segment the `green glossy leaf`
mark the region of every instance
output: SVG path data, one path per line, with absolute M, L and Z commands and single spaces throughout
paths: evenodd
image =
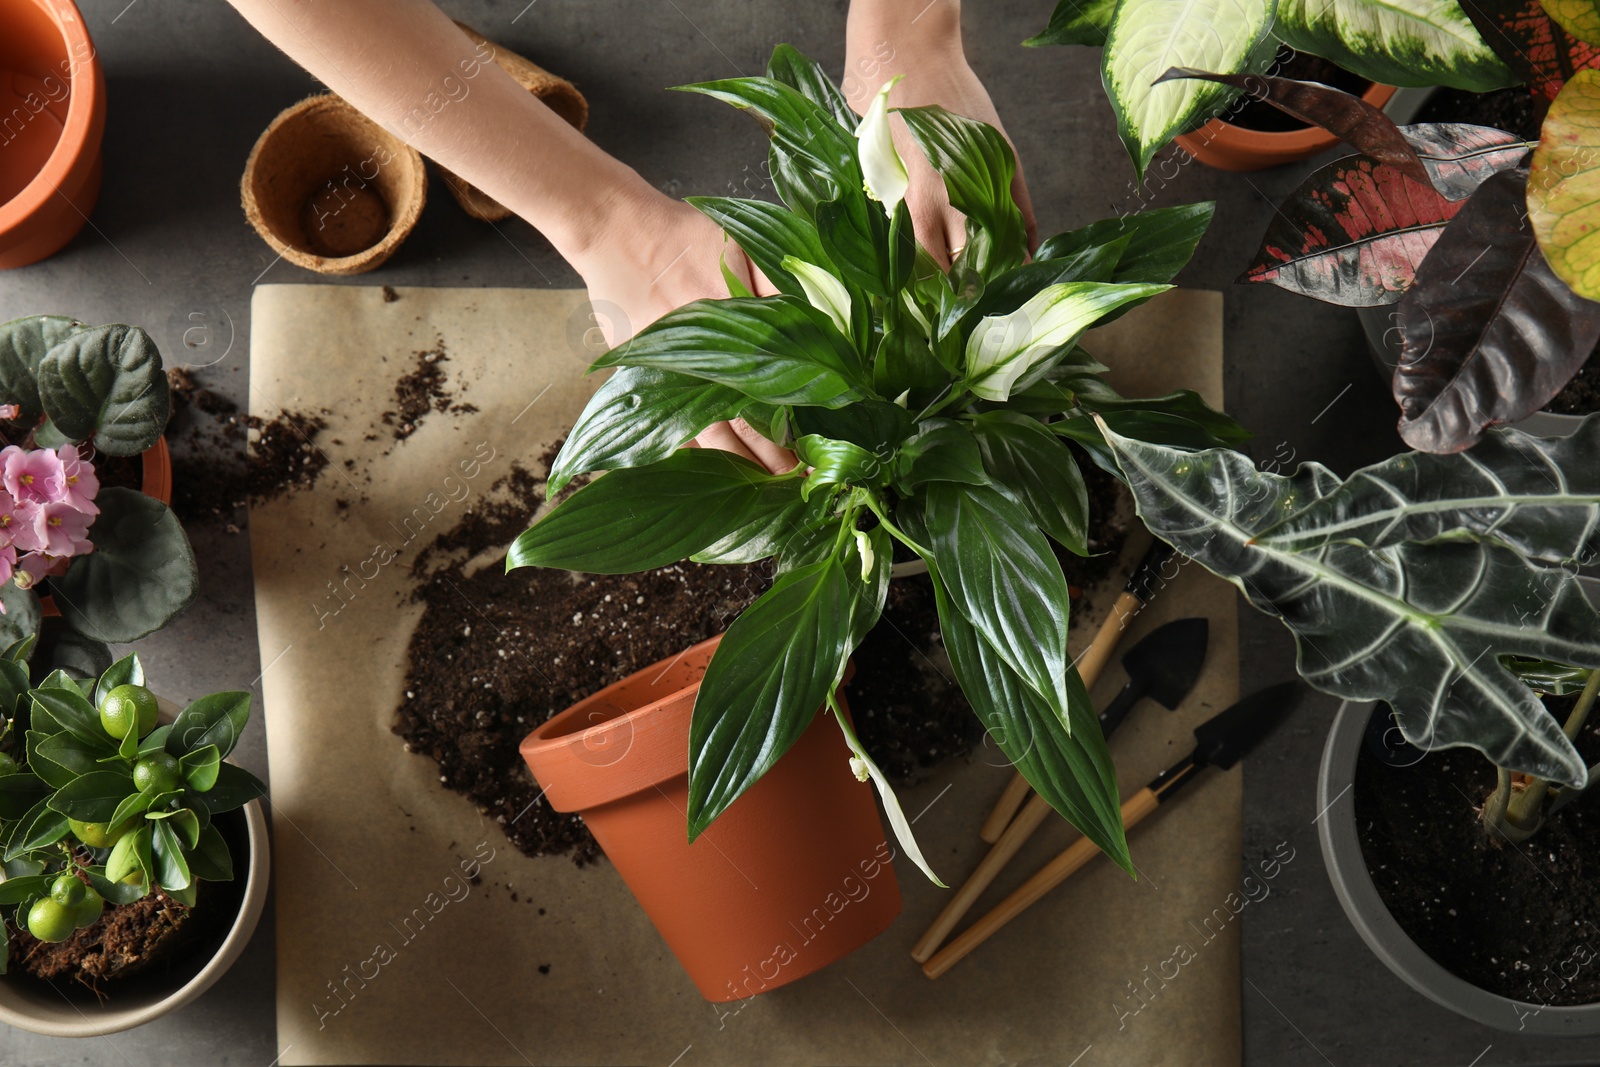
M 0 616 L 0 643 L 12 644 L 36 638 L 40 629 L 42 618 L 42 610 L 38 594 L 33 590 L 22 590 L 9 581 L 0 587 L 0 602 L 6 609 L 4 614 Z
M 804 493 L 804 481 L 791 479 L 785 483 L 786 489 L 763 498 L 762 503 L 748 512 L 744 521 L 722 538 L 690 556 L 693 561 L 703 563 L 732 564 L 752 563 L 775 555 L 797 530 L 821 521 L 828 511 L 827 501 L 822 497 L 808 499 Z
M 691 842 L 765 773 L 804 732 L 840 676 L 852 645 L 850 624 L 858 594 L 859 578 L 854 582 L 836 557 L 785 574 L 728 628 L 702 681 L 693 712 L 690 735 L 688 831 Z
M 1111 22 L 1102 59 L 1102 80 L 1117 117 L 1119 133 L 1142 181 L 1149 160 L 1173 136 L 1197 124 L 1234 96 L 1232 89 L 1200 81 L 1154 82 L 1171 67 L 1233 72 L 1242 70 L 1272 26 L 1277 0 L 1194 0 L 1182 4 L 1166 0 L 1120 0 Z
M 1006 272 L 988 281 L 981 291 L 972 292 L 967 299 L 954 299 L 944 307 L 939 326 L 942 333 L 964 334 L 982 316 L 1011 314 L 1049 286 L 1073 282 L 1110 282 L 1129 239 L 1125 236 L 1109 242 L 1084 246 L 1057 258 L 1032 262 Z
M 65 575 L 52 581 L 55 598 L 67 623 L 90 639 L 116 643 L 133 641 L 165 626 L 192 601 L 198 589 L 198 572 L 193 550 L 172 510 L 151 497 L 125 488 L 103 488 L 96 499 L 101 509 L 88 533 L 95 547 L 92 553 L 74 558 Z
M 144 825 L 127 833 L 114 845 L 106 863 L 105 876 L 109 881 L 119 883 L 127 876 L 136 872 L 142 875 L 144 888 L 148 889 L 153 884 L 154 866 L 152 860 L 152 831 L 150 825 Z
M 1059 0 L 1044 31 L 1022 42 L 1025 46 L 1068 45 L 1104 46 L 1108 29 L 1117 5 L 1117 0 Z
M 1087 488 L 1075 459 L 1067 445 L 1039 421 L 1024 414 L 1006 411 L 997 411 L 974 416 L 972 433 L 982 453 L 983 466 L 993 480 L 1011 492 L 1026 508 L 1041 530 L 1068 550 L 1082 557 L 1089 554 L 1087 543 L 1088 507 Z
M 8 906 L 28 902 L 47 893 L 53 878 L 45 875 L 28 875 L 30 876 L 10 877 L 0 882 L 0 906 Z
M 767 77 L 786 84 L 826 110 L 838 124 L 851 132 L 855 129 L 858 119 L 843 95 L 819 64 L 804 55 L 788 44 L 779 44 L 775 48 L 766 68 Z
M 803 481 L 801 492 L 808 498 L 819 487 L 836 484 L 851 484 L 872 489 L 887 483 L 890 467 L 877 454 L 849 441 L 838 441 L 817 435 L 805 435 L 796 442 L 796 450 L 803 464 L 813 468 Z
M 110 818 L 105 823 L 110 827 L 116 827 L 121 825 L 127 820 L 135 816 L 142 815 L 151 809 L 156 799 L 155 795 L 148 793 L 134 792 L 123 798 Z
M 93 437 L 96 448 L 109 454 L 132 456 L 154 446 L 165 429 L 170 412 L 170 392 L 157 346 L 141 328 L 122 325 L 109 325 L 77 331 L 51 348 L 38 367 L 39 394 L 45 411 L 60 430 L 75 441 Z
M 1488 46 L 1456 0 L 1279 0 L 1274 31 L 1284 43 L 1300 51 L 1323 57 L 1342 68 L 1376 83 L 1402 86 L 1448 86 L 1477 93 L 1515 84 L 1517 79 Z
M 111 905 L 118 905 L 132 903 L 142 898 L 147 892 L 145 885 L 120 882 L 113 882 L 105 877 L 106 868 L 102 866 L 92 866 L 84 869 L 93 888 Z
M 839 409 L 799 408 L 794 413 L 799 430 L 804 434 L 816 434 L 837 440 L 852 442 L 870 451 L 886 455 L 902 444 L 914 432 L 914 420 L 906 409 L 888 401 L 869 399 Z
M 30 692 L 35 707 L 43 706 L 51 722 L 69 733 L 98 757 L 116 753 L 116 743 L 101 727 L 98 713 L 85 697 L 75 688 L 71 690 L 40 687 Z
M 267 795 L 267 789 L 259 779 L 235 764 L 224 761 L 218 768 L 218 778 L 216 784 L 207 792 L 191 792 L 186 801 L 207 816 L 214 815 L 233 810 Z
M 151 829 L 152 858 L 154 865 L 154 882 L 169 893 L 184 890 L 191 884 L 191 874 L 183 853 L 182 843 L 173 827 L 165 820 L 154 823 Z
M 0 404 L 13 404 L 19 407 L 19 419 L 26 421 L 38 418 L 43 413 L 37 380 L 39 365 L 54 346 L 86 326 L 68 317 L 41 315 L 24 317 L 0 324 Z
M 1027 240 L 1022 215 L 1011 194 L 1016 168 L 1015 156 L 1007 140 L 993 126 L 931 106 L 896 109 L 926 157 L 943 179 L 952 205 L 987 232 L 990 244 L 984 261 L 974 267 L 987 276 L 1020 265 L 1027 256 Z
M 67 768 L 44 756 L 38 752 L 38 746 L 48 738 L 54 736 L 30 729 L 25 734 L 28 769 L 35 774 L 53 789 L 61 788 L 80 773 L 85 773 L 89 769 L 99 769 L 95 761 L 91 759 L 87 768 L 82 771 Z
M 882 298 L 897 292 L 889 254 L 890 222 L 878 205 L 862 196 L 846 194 L 818 204 L 816 210 L 816 230 L 826 258 L 846 284 Z
M 1002 658 L 1064 721 L 1068 716 L 1066 639 L 1070 598 L 1063 573 L 1049 545 L 1022 504 L 1004 490 L 991 486 L 933 482 L 924 487 L 922 495 L 902 504 L 902 518 L 913 523 L 906 531 L 930 552 L 954 604 Z
M 784 293 L 804 300 L 805 293 L 797 277 L 783 266 L 783 259 L 788 256 L 819 265 L 826 259 L 814 224 L 795 212 L 765 201 L 712 197 L 687 197 L 687 201 L 716 222 L 774 285 Z
M 31 637 L 16 641 L 5 647 L 4 653 L 0 653 L 0 664 L 7 662 L 16 665 L 26 665 L 31 656 L 34 647 L 36 643 L 36 637 Z
M 103 704 L 108 693 L 113 689 L 124 684 L 145 686 L 145 676 L 141 662 L 136 654 L 131 653 L 113 663 L 100 674 L 95 687 L 94 704 L 97 708 Z
M 29 673 L 26 664 L 22 662 L 0 659 L 0 719 L 8 719 L 14 717 L 19 709 L 24 707 L 21 702 L 27 693 L 29 685 Z
M 923 421 L 915 435 L 906 442 L 896 457 L 895 487 L 906 495 L 922 484 L 934 481 L 945 481 L 979 485 L 987 483 L 988 475 L 984 468 L 981 452 L 971 430 L 954 420 L 936 418 Z
M 181 773 L 188 788 L 203 792 L 210 789 L 215 784 L 222 756 L 215 745 L 208 745 L 185 754 L 180 760 Z
M 1147 413 L 1179 417 L 1198 426 L 1206 434 L 1204 447 L 1242 444 L 1254 436 L 1229 415 L 1212 408 L 1193 390 L 1181 390 L 1158 397 L 1123 397 L 1096 375 L 1072 378 L 1069 383 L 1074 389 L 1078 404 L 1086 411 L 1112 416 L 1112 426 L 1128 436 L 1139 436 L 1123 428 L 1118 419 L 1133 413 Z
M 69 731 L 43 737 L 34 745 L 33 752 L 69 772 L 72 777 L 109 769 L 116 770 L 116 765 L 103 765 L 98 762 L 108 754 L 101 746 L 87 744 Z M 127 778 L 131 773 L 125 767 L 120 772 Z
M 705 94 L 752 112 L 768 133 L 777 149 L 797 165 L 837 183 L 841 192 L 860 191 L 863 184 L 853 134 L 838 123 L 828 108 L 817 104 L 795 89 L 774 79 L 745 77 L 679 86 L 679 90 Z
M 186 851 L 197 847 L 202 828 L 196 812 L 188 808 L 180 808 L 167 814 L 169 824 L 176 832 L 184 844 Z
M 849 341 L 835 329 L 828 317 L 800 299 L 783 296 L 764 298 L 700 300 L 673 311 L 596 361 L 595 366 L 642 366 L 677 372 L 731 386 L 758 400 L 776 404 L 804 404 L 839 407 L 869 395 L 858 357 Z
M 109 770 L 97 770 L 83 775 L 56 792 L 50 799 L 50 808 L 71 818 L 87 822 L 110 822 L 122 801 L 135 790 L 129 777 L 125 774 Z
M 1048 239 L 1041 244 L 1035 256 L 1036 262 L 1068 257 L 1122 238 L 1128 242 L 1118 259 L 1113 274 L 1105 281 L 1162 283 L 1171 281 L 1190 260 L 1196 247 L 1208 228 L 1214 215 L 1215 202 L 1206 201 L 1144 211 L 1099 221 Z
M 1156 535 L 1240 588 L 1253 604 L 1284 622 L 1297 638 L 1301 676 L 1323 691 L 1354 701 L 1386 700 L 1394 707 L 1405 738 L 1423 749 L 1469 744 L 1506 768 L 1581 787 L 1588 770 L 1557 721 L 1498 657 L 1507 655 L 1541 658 L 1583 667 L 1600 667 L 1600 617 L 1571 573 L 1525 559 L 1500 545 L 1480 543 L 1401 543 L 1378 549 L 1340 542 L 1298 552 L 1256 539 L 1283 519 L 1333 494 L 1343 483 L 1330 470 L 1311 463 L 1290 477 L 1258 472 L 1249 459 L 1231 449 L 1189 453 L 1134 441 L 1107 430 L 1106 435 L 1133 491 L 1141 518 Z
M 232 858 L 225 841 L 215 826 L 208 825 L 199 830 L 198 842 L 188 856 L 191 870 L 197 878 L 210 881 L 232 881 L 234 874 Z
M 164 751 L 166 740 L 170 735 L 171 728 L 170 724 L 156 727 L 140 741 L 138 748 L 138 755 L 147 755 L 154 752 Z
M 226 758 L 238 742 L 248 721 L 251 708 L 251 694 L 243 691 L 213 693 L 200 698 L 183 709 L 173 723 L 164 748 L 171 755 L 181 757 L 213 746 L 221 758 Z
M 66 837 L 69 830 L 67 817 L 49 807 L 49 798 L 43 798 L 19 820 L 17 830 L 11 838 L 4 854 L 5 861 L 9 862 L 30 851 L 52 845 Z
M 772 475 L 752 462 L 716 449 L 683 449 L 649 466 L 612 471 L 579 490 L 517 538 L 507 556 L 507 570 L 525 566 L 554 567 L 591 573 L 628 573 L 668 565 L 710 548 L 761 515 L 785 511 L 799 496 L 799 478 Z
M 936 572 L 934 584 L 942 638 L 958 683 L 992 738 L 1028 782 L 1053 808 L 1129 873 L 1133 873 L 1122 822 L 1115 771 L 1090 699 L 1075 668 L 1066 674 L 1067 719 L 1063 719 L 1010 666 L 955 607 Z

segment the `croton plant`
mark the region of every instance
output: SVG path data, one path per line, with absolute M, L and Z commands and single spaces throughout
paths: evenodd
M 230 851 L 212 818 L 266 794 L 261 782 L 242 768 L 225 762 L 250 717 L 250 695 L 241 691 L 206 695 L 183 709 L 169 725 L 158 725 L 158 706 L 136 654 L 117 661 L 96 678 L 78 680 L 59 670 L 30 688 L 27 664 L 31 639 L 10 647 L 0 658 L 0 846 L 4 877 L 0 881 L 0 975 L 8 969 L 9 931 L 26 930 L 39 941 L 61 942 L 98 921 L 106 907 L 134 903 L 157 889 L 180 904 L 194 905 L 199 880 L 225 881 L 234 877 Z
M 163 626 L 192 600 L 198 587 L 194 555 L 180 524 L 167 506 L 132 487 L 105 484 L 108 464 L 115 461 L 137 468 L 139 455 L 158 443 L 170 411 L 170 391 L 158 348 L 142 329 L 124 325 L 91 326 L 64 316 L 30 316 L 0 325 L 0 574 L 0 640 L 9 645 L 40 634 L 42 592 L 48 592 L 68 631 L 46 636 L 55 651 L 70 645 L 76 662 L 98 672 L 112 661 L 105 643 L 132 641 Z
M 777 48 L 766 75 L 687 86 L 754 112 L 771 132 L 771 171 L 783 203 L 695 197 L 780 292 L 697 301 L 669 314 L 596 361 L 615 370 L 575 424 L 548 477 L 551 496 L 580 472 L 607 471 L 550 512 L 512 545 L 507 564 L 619 574 L 684 560 L 738 564 L 776 558 L 773 586 L 729 627 L 702 683 L 691 723 L 688 828 L 691 840 L 774 765 L 826 704 L 854 753 L 858 775 L 875 780 L 906 851 L 926 868 L 884 777 L 857 740 L 833 696 L 852 652 L 880 616 L 896 545 L 928 562 L 944 639 L 959 684 L 1008 757 L 1053 806 L 1124 866 L 1129 866 L 1114 773 L 1087 694 L 1067 655 L 1068 587 L 1051 543 L 1084 555 L 1089 514 L 1080 462 L 1086 454 L 1113 466 L 1098 418 L 1128 438 L 1203 448 L 1243 439 L 1241 428 L 1187 391 L 1150 399 L 1123 398 L 1103 380 L 1104 367 L 1077 343 L 1084 331 L 1165 290 L 1208 226 L 1211 204 L 1173 208 L 1100 222 L 1044 241 L 1030 261 L 1021 215 L 1010 194 L 1016 161 L 996 129 L 932 106 L 898 111 L 967 219 L 965 246 L 945 271 L 916 243 L 905 200 L 906 172 L 890 138 L 886 88 L 861 120 L 817 66 L 787 46 Z M 794 469 L 776 474 L 723 451 L 679 448 L 711 423 L 740 417 L 800 457 Z

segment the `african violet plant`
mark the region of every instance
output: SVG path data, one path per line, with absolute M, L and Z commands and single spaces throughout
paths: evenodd
M 23 641 L 0 656 L 0 843 L 4 863 L 0 891 L 0 973 L 7 971 L 10 931 L 26 930 L 42 942 L 60 942 L 98 921 L 104 908 L 133 903 L 157 889 L 179 903 L 194 906 L 198 880 L 227 881 L 233 877 L 232 858 L 212 818 L 266 794 L 261 782 L 242 768 L 223 762 L 242 733 L 250 712 L 250 695 L 241 691 L 204 696 L 182 710 L 171 724 L 157 726 L 158 706 L 136 654 L 115 662 L 96 679 L 77 680 L 58 670 L 30 689 L 27 662 L 30 641 Z
M 1229 74 L 1273 73 L 1274 55 L 1280 44 L 1323 58 L 1369 81 L 1398 86 L 1446 86 L 1480 92 L 1515 83 L 1514 73 L 1478 33 L 1463 6 L 1451 0 L 1206 0 L 1179 4 L 1157 0 L 1060 0 L 1045 30 L 1024 43 L 1033 46 L 1059 44 L 1103 46 L 1102 80 L 1117 117 L 1119 132 L 1141 180 L 1152 157 L 1174 137 L 1223 114 L 1238 99 L 1237 87 L 1222 83 L 1172 82 L 1158 77 L 1170 67 L 1187 67 Z
M 103 485 L 105 457 L 135 457 L 155 445 L 166 427 L 171 395 L 158 349 L 142 329 L 123 325 L 91 326 L 60 316 L 32 316 L 0 324 L 0 529 L 0 639 L 10 644 L 38 634 L 42 617 L 38 585 L 47 578 L 50 596 L 79 645 L 89 649 L 101 668 L 112 660 L 103 643 L 132 641 L 163 626 L 192 600 L 198 586 L 193 551 L 178 521 L 167 506 L 135 489 Z
M 1459 451 L 1475 443 L 1486 427 L 1522 419 L 1548 403 L 1589 359 L 1600 336 L 1600 257 L 1590 234 L 1600 220 L 1591 191 L 1600 167 L 1600 70 L 1586 69 L 1573 76 L 1555 96 L 1536 145 L 1511 132 L 1461 123 L 1427 123 L 1398 127 L 1385 114 L 1353 97 L 1323 86 L 1284 79 L 1174 70 L 1169 77 L 1227 82 L 1331 130 L 1360 151 L 1318 169 L 1279 207 L 1243 280 L 1272 284 L 1328 302 L 1359 307 L 1398 304 L 1393 320 L 1402 345 L 1392 387 L 1402 413 L 1398 430 L 1409 445 L 1429 452 Z
M 976 712 L 1031 785 L 1086 835 L 1130 870 L 1113 769 L 1084 686 L 1066 655 L 1069 592 L 1050 542 L 1084 555 L 1088 502 L 1072 440 L 1109 459 L 1095 416 L 1129 437 L 1199 448 L 1243 439 L 1242 430 L 1187 391 L 1149 400 L 1119 397 L 1077 341 L 1085 330 L 1159 293 L 1187 260 L 1212 215 L 1209 203 L 1108 220 L 1044 241 L 1031 261 L 1011 187 L 1015 158 L 995 128 L 931 107 L 898 110 L 967 220 L 965 245 L 945 272 L 915 242 L 905 201 L 906 172 L 888 134 L 887 87 L 860 121 L 817 65 L 782 45 L 763 76 L 687 86 L 754 112 L 771 132 L 771 171 L 783 203 L 696 197 L 781 294 L 697 301 L 669 314 L 599 359 L 595 367 L 617 368 L 574 426 L 548 477 L 551 497 L 579 472 L 608 471 L 548 513 L 511 546 L 507 567 L 544 566 L 599 573 L 633 572 L 689 559 L 725 564 L 777 558 L 774 585 L 727 629 L 692 710 L 688 822 L 691 840 L 774 765 L 826 704 L 854 753 L 858 777 L 874 779 L 905 849 L 930 875 L 887 784 L 834 702 L 849 656 L 880 616 L 896 542 L 927 562 L 951 666 Z M 726 452 L 679 448 L 709 424 L 739 416 L 800 457 L 795 469 L 775 474 Z

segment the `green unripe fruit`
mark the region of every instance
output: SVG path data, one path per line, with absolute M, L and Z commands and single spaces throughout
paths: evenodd
M 81 929 L 94 924 L 102 915 L 105 905 L 104 899 L 94 890 L 86 887 L 84 898 L 73 908 L 77 928 Z
M 0 777 L 15 773 L 19 770 L 19 765 L 13 757 L 5 753 L 0 753 Z
M 75 911 L 50 897 L 44 897 L 35 902 L 29 910 L 27 924 L 30 933 L 40 941 L 54 943 L 66 940 L 77 929 Z
M 50 889 L 50 897 L 59 903 L 69 908 L 74 908 L 84 899 L 86 887 L 84 883 L 71 873 L 64 873 L 56 878 Z
M 106 823 L 86 822 L 69 819 L 69 829 L 74 837 L 88 847 L 99 849 L 113 847 L 119 839 L 138 824 L 138 815 L 125 820 L 115 828 L 108 827 Z
M 181 785 L 180 765 L 177 758 L 166 752 L 157 752 L 141 759 L 134 765 L 133 780 L 135 785 L 141 793 L 158 794 L 178 789 Z
M 158 713 L 158 703 L 153 693 L 145 687 L 132 684 L 125 684 L 113 688 L 105 697 L 99 710 L 101 725 L 109 735 L 119 740 L 125 738 L 131 730 L 137 730 L 136 737 L 142 737 L 155 727 Z

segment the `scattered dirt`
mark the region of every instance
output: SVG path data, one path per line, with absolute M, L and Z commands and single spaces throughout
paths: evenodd
M 1475 93 L 1455 89 L 1443 88 L 1435 90 L 1424 103 L 1412 121 L 1416 123 L 1455 122 L 1493 127 L 1517 134 L 1527 140 L 1538 140 L 1541 118 L 1532 95 L 1525 86 L 1515 86 L 1484 93 Z
M 1519 846 L 1486 835 L 1477 813 L 1495 785 L 1495 768 L 1474 749 L 1456 748 L 1437 751 L 1402 769 L 1387 766 L 1362 747 L 1354 785 L 1355 815 L 1365 861 L 1385 905 L 1420 948 L 1451 972 L 1486 990 L 1529 1002 L 1558 1005 L 1586 1004 L 1600 999 L 1600 798 L 1580 797 L 1549 819 L 1533 838 Z M 1587 763 L 1600 759 L 1600 729 L 1592 718 L 1576 742 Z M 1546 704 L 1563 720 L 1574 698 L 1547 698 Z
M 530 730 L 589 694 L 722 631 L 770 585 L 770 565 L 704 566 L 687 562 L 632 576 L 591 576 L 541 570 L 501 571 L 502 554 L 543 500 L 543 481 L 519 466 L 490 491 L 497 503 L 473 506 L 459 525 L 425 548 L 413 566 L 419 585 L 411 597 L 427 607 L 410 644 L 405 696 L 393 728 L 412 750 L 436 761 L 443 785 L 464 795 L 503 826 L 512 843 L 528 855 L 568 853 L 582 866 L 600 853 L 580 818 L 549 809 L 517 749 Z M 896 580 L 889 592 L 884 617 L 856 654 L 857 674 L 847 694 L 863 743 L 893 779 L 915 781 L 944 760 L 971 753 L 983 731 L 954 682 L 939 637 L 931 586 L 926 577 Z M 1125 528 L 1105 531 L 1094 558 L 1063 557 L 1070 583 L 1086 588 L 1115 565 Z M 1121 487 L 1114 479 L 1085 465 L 1095 514 L 1115 514 Z M 560 442 L 537 461 L 547 471 Z
M 1296 51 L 1281 44 L 1267 73 L 1275 76 L 1321 83 L 1357 95 L 1364 93 L 1372 83 L 1320 57 Z M 1229 124 L 1260 132 L 1287 132 L 1306 128 L 1306 124 L 1265 103 L 1241 96 L 1229 112 L 1222 116 Z
M 384 424 L 394 427 L 393 434 L 396 439 L 403 439 L 411 435 L 430 412 L 472 413 L 480 410 L 474 405 L 456 403 L 452 392 L 445 388 L 446 376 L 442 363 L 449 361 L 442 342 L 434 348 L 417 352 L 415 368 L 400 378 L 395 385 L 396 410 L 383 411 L 381 418 Z
M 159 891 L 131 904 L 106 908 L 98 922 L 77 932 L 63 942 L 52 944 L 38 941 L 24 929 L 10 928 L 14 968 L 44 980 L 71 977 L 94 989 L 101 982 L 131 977 L 170 957 L 177 950 L 190 942 L 190 908 L 174 901 Z

